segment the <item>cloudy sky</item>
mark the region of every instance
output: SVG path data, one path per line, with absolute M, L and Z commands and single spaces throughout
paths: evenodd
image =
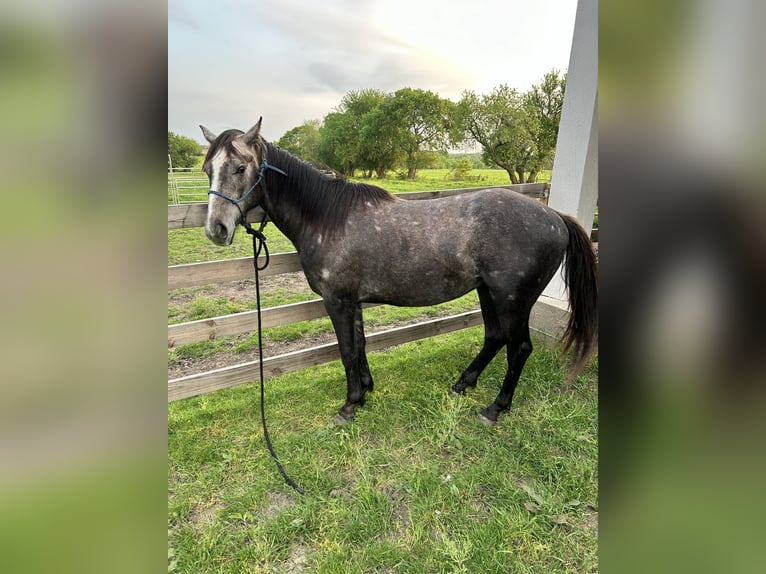
M 168 130 L 203 141 L 198 125 L 203 124 L 215 132 L 234 127 L 246 130 L 263 115 L 263 133 L 268 140 L 278 140 L 285 132 L 309 119 L 320 119 L 338 105 L 347 91 L 372 88 L 391 92 L 403 87 L 426 89 L 457 102 L 465 89 L 483 94 L 504 83 L 525 92 L 553 68 L 564 71 L 568 66 L 577 0 L 472 0 L 457 2 L 442 0 L 223 0 L 169 0 Z

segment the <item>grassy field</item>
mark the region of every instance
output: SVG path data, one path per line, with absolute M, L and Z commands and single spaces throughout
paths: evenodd
M 351 181 L 360 181 L 377 185 L 393 193 L 418 191 L 507 185 L 511 183 L 506 171 L 499 169 L 474 169 L 468 174 L 470 179 L 452 179 L 449 169 L 423 169 L 418 171 L 416 179 L 412 180 L 399 178 L 394 174 L 381 180 L 374 177 L 369 179 L 355 178 L 350 178 Z M 200 186 L 199 189 L 185 190 L 178 190 L 182 193 L 194 194 L 183 198 L 183 202 L 196 201 L 207 202 L 207 177 L 198 166 L 193 173 L 176 175 L 180 182 L 186 179 L 188 185 Z M 542 170 L 538 176 L 538 182 L 549 182 L 551 177 L 551 170 Z M 168 202 L 171 203 L 171 190 L 168 184 Z
M 476 412 L 494 399 L 504 373 L 504 358 L 497 358 L 488 368 L 476 389 L 465 397 L 453 397 L 445 391 L 478 350 L 481 328 L 402 345 L 393 352 L 369 355 L 376 388 L 352 425 L 341 428 L 330 423 L 345 394 L 344 376 L 339 361 L 267 381 L 267 414 L 273 443 L 288 472 L 307 493 L 301 497 L 283 483 L 263 443 L 255 384 L 243 386 L 169 404 L 168 416 L 168 520 L 169 570 L 180 572 L 218 572 L 420 573 L 597 572 L 597 359 L 567 390 L 560 361 L 554 352 L 538 345 L 527 365 L 516 394 L 513 411 L 491 429 L 475 422 Z

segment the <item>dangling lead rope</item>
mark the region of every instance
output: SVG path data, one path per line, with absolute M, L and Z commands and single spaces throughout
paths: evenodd
M 303 490 L 288 476 L 273 448 L 268 431 L 265 416 L 265 403 L 263 357 L 261 310 L 259 276 L 259 272 L 267 267 L 269 263 L 269 253 L 265 237 L 262 232 L 266 224 L 266 215 L 265 213 L 258 229 L 254 230 L 242 217 L 242 224 L 253 239 L 253 248 L 254 256 L 253 260 L 255 273 L 256 296 L 258 328 L 259 365 L 260 387 L 260 407 L 264 438 L 268 449 L 280 473 L 287 484 L 300 494 L 304 494 Z M 259 267 L 258 260 L 262 250 L 265 258 L 263 265 Z
M 245 213 L 240 204 L 260 184 L 265 193 L 265 182 L 264 175 L 267 170 L 273 170 L 287 177 L 287 173 L 277 167 L 270 164 L 263 158 L 260 166 L 257 180 L 238 200 L 216 190 L 210 189 L 207 195 L 216 195 L 235 205 L 239 210 L 241 218 L 240 223 L 253 238 L 254 265 L 255 275 L 258 330 L 260 389 L 260 403 L 261 417 L 265 441 L 269 451 L 275 462 L 278 469 L 285 481 L 289 485 L 299 493 L 304 494 L 303 490 L 287 475 L 272 446 L 266 423 L 265 414 L 262 331 L 259 276 L 259 272 L 267 267 L 269 262 L 269 254 L 265 237 L 262 232 L 266 224 L 266 215 L 265 211 L 258 230 L 254 230 L 246 220 Z M 265 258 L 263 266 L 258 266 L 258 260 L 262 250 Z

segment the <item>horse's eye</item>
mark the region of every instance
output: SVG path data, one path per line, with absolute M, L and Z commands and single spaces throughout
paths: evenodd
M 246 168 L 244 165 L 240 165 L 236 170 L 236 172 L 234 173 L 240 174 L 244 173 Z

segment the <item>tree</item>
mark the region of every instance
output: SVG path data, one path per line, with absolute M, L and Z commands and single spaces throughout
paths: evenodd
M 495 88 L 489 95 L 477 96 L 473 91 L 466 91 L 456 107 L 453 117 L 454 125 L 451 136 L 453 143 L 468 139 L 480 144 L 483 148 L 482 157 L 487 164 L 494 164 L 506 170 L 512 183 L 534 182 L 540 169 L 550 162 L 554 152 L 561 112 L 566 76 L 560 77 L 556 70 L 545 75 L 542 82 L 523 95 L 505 85 Z
M 516 90 L 502 84 L 488 95 L 478 96 L 473 91 L 466 91 L 458 104 L 455 118 L 462 131 L 461 136 L 472 140 L 481 145 L 483 149 L 482 158 L 487 163 L 496 165 L 506 170 L 512 183 L 524 182 L 524 167 L 535 152 L 535 143 L 529 132 L 529 119 L 521 103 L 521 97 Z
M 463 179 L 469 175 L 472 170 L 472 165 L 469 159 L 465 158 L 458 160 L 452 171 L 452 175 L 454 180 L 459 180 Z
M 363 148 L 364 166 L 376 172 L 378 178 L 383 179 L 388 171 L 396 168 L 401 158 L 401 152 L 398 139 L 399 135 L 398 127 L 387 114 L 383 102 L 364 116 L 362 129 L 360 133 L 361 147 Z M 385 98 L 390 99 L 390 95 Z
M 407 179 L 414 179 L 418 168 L 425 166 L 434 161 L 432 155 L 426 152 L 445 150 L 448 146 L 449 124 L 452 103 L 432 92 L 419 89 L 403 88 L 395 92 L 394 96 L 383 103 L 384 112 L 399 129 L 398 144 L 404 156 L 408 172 Z
M 358 143 L 356 139 L 356 131 L 353 123 L 353 119 L 349 114 L 341 112 L 332 112 L 325 116 L 322 126 L 319 131 L 319 140 L 317 148 L 317 153 L 319 161 L 341 173 L 352 176 L 356 167 Z
M 308 162 L 318 162 L 319 129 L 321 124 L 320 120 L 309 120 L 300 126 L 293 128 L 284 134 L 275 144 L 291 153 L 300 157 Z
M 318 148 L 319 159 L 323 162 L 344 174 L 353 175 L 354 170 L 359 167 L 369 170 L 373 169 L 375 161 L 369 154 L 375 149 L 364 141 L 362 136 L 365 123 L 365 117 L 372 111 L 378 107 L 387 96 L 384 92 L 372 89 L 357 91 L 351 91 L 344 96 L 336 111 L 332 112 L 325 117 L 323 125 L 320 131 L 320 140 Z
M 197 156 L 201 155 L 201 145 L 196 141 L 187 137 L 175 134 L 172 132 L 168 131 L 168 152 L 173 168 L 190 168 L 195 166 Z
M 530 164 L 530 181 L 535 181 L 537 173 L 551 163 L 554 154 L 563 104 L 564 94 L 566 83 L 566 74 L 559 76 L 558 70 L 553 70 L 545 75 L 541 83 L 534 85 L 530 91 L 523 95 L 523 104 L 536 129 L 533 135 L 536 145 L 537 153 Z

